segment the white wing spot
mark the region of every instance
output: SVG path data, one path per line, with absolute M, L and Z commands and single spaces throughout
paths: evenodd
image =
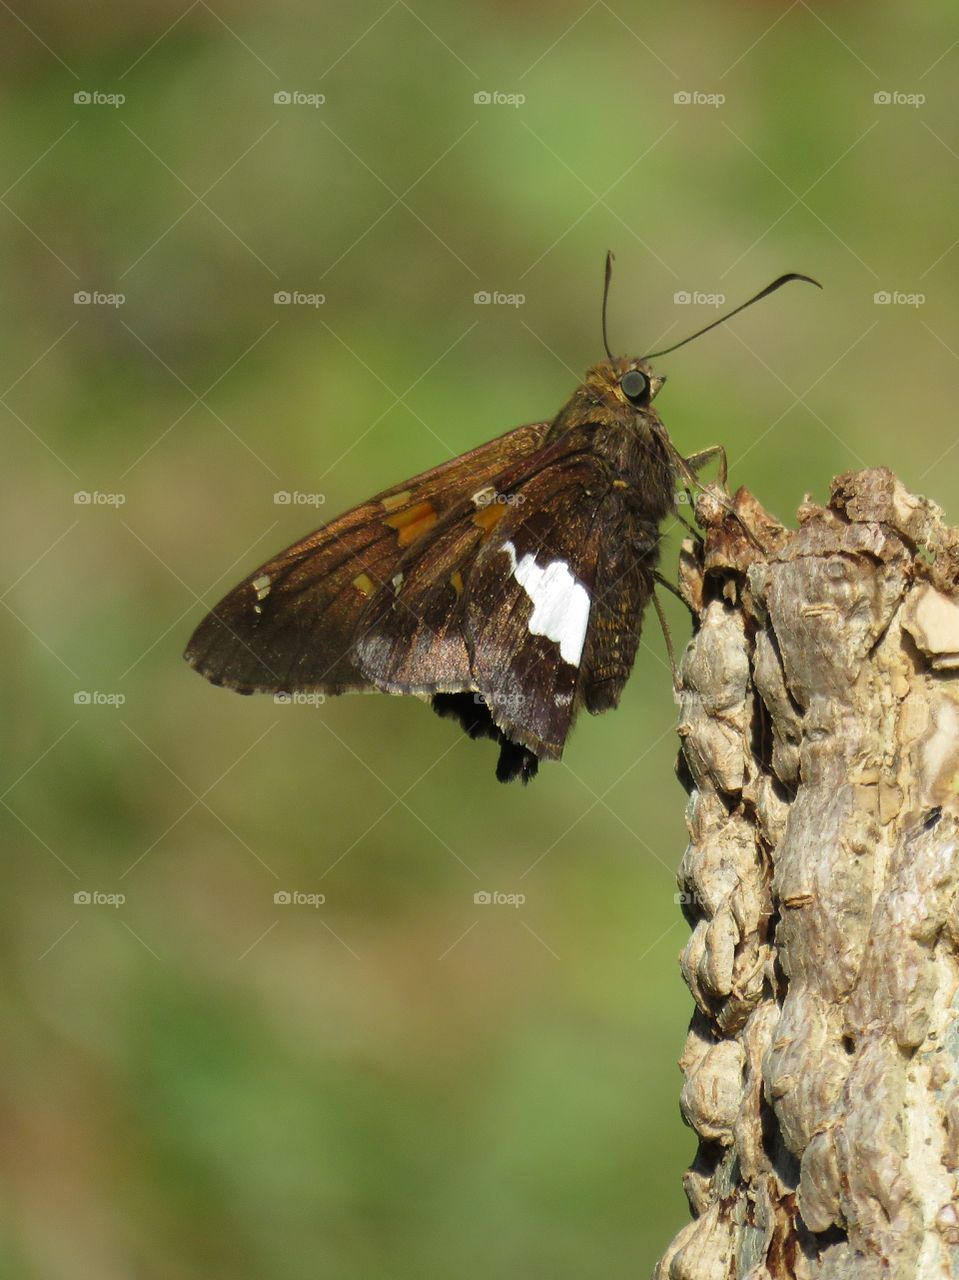
M 252 580 L 251 585 L 256 593 L 256 601 L 254 604 L 254 612 L 261 615 L 263 611 L 261 603 L 269 594 L 271 589 L 271 579 L 268 574 L 264 574 Z
M 471 501 L 476 508 L 481 508 L 489 505 L 496 495 L 496 491 L 493 485 L 487 485 L 482 488 L 471 495 Z
M 518 562 L 514 545 L 508 540 L 501 549 L 510 559 L 513 575 L 535 605 L 528 626 L 530 634 L 544 636 L 558 644 L 562 660 L 574 666 L 579 666 L 589 620 L 590 600 L 585 586 L 577 580 L 565 561 L 553 561 L 544 568 L 537 566 L 534 554 L 527 553 Z

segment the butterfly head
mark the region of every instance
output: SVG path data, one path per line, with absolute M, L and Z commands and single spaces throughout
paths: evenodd
M 590 369 L 587 374 L 587 386 L 612 409 L 648 410 L 666 381 L 666 377 L 655 373 L 649 363 L 642 359 L 623 357 L 608 359 Z

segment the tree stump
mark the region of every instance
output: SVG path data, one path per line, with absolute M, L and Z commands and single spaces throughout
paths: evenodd
M 706 542 L 684 545 L 679 583 L 697 623 L 681 667 L 680 772 L 688 788 L 689 845 L 681 865 L 679 899 L 693 931 L 680 962 L 696 1004 L 682 1058 L 682 1113 L 699 1137 L 698 1154 L 683 1180 L 694 1218 L 674 1239 L 655 1271 L 657 1280 L 903 1279 L 959 1276 L 959 634 L 959 530 L 946 527 L 935 504 L 908 494 L 891 472 L 875 468 L 837 478 L 827 507 L 804 503 L 796 531 L 787 530 L 742 489 L 732 501 L 738 517 L 708 492 L 696 510 Z

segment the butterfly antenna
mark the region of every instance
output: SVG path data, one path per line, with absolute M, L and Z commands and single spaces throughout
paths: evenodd
M 643 359 L 652 359 L 672 352 L 683 346 L 728 320 L 740 312 L 792 281 L 802 281 L 810 283 L 821 289 L 822 285 L 811 277 L 798 273 L 788 273 L 779 277 L 753 296 L 723 316 L 715 320 L 676 344 L 643 357 Z M 607 264 L 607 289 L 609 274 L 609 258 Z M 604 300 L 604 336 L 605 334 L 605 298 Z
M 607 308 L 614 256 L 612 251 L 608 251 L 606 257 L 604 286 L 602 308 L 602 332 L 603 344 L 607 355 L 610 360 L 614 359 L 609 344 L 607 334 Z

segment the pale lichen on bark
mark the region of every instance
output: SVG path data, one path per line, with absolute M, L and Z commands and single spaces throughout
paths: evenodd
M 673 1241 L 656 1269 L 658 1280 L 959 1277 L 959 583 L 959 531 L 946 526 L 934 504 L 908 494 L 889 471 L 869 470 L 837 478 L 826 508 L 805 502 L 795 531 L 786 530 L 742 490 L 734 499 L 738 519 L 707 493 L 698 506 L 706 544 L 686 544 L 680 584 L 698 622 L 681 667 L 680 728 L 690 841 L 679 872 L 682 900 L 692 931 L 681 964 L 696 1005 L 682 1059 L 682 1110 L 701 1142 L 684 1182 L 694 1218 Z

